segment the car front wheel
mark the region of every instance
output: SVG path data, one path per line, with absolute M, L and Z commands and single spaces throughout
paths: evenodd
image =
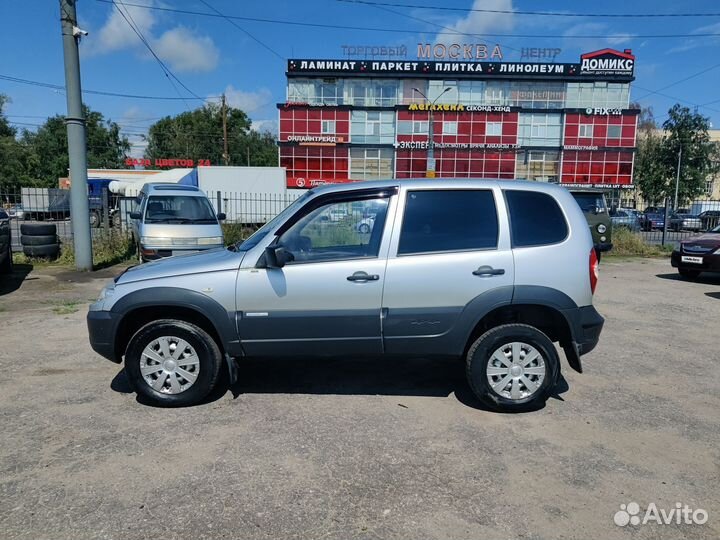
M 559 373 L 559 360 L 555 347 L 546 335 L 534 327 L 523 324 L 506 324 L 491 329 L 477 339 L 470 348 L 467 355 L 466 371 L 468 380 L 472 390 L 481 402 L 492 409 L 504 412 L 520 412 L 539 409 L 545 403 L 556 383 Z
M 216 342 L 205 330 L 193 324 L 179 320 L 167 319 L 152 322 L 139 329 L 129 342 L 125 357 L 125 368 L 129 379 L 136 392 L 155 404 L 165 406 L 184 406 L 196 404 L 206 397 L 217 383 L 222 361 L 222 354 Z

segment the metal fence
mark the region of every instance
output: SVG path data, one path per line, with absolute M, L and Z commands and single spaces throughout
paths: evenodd
M 636 205 L 632 207 L 612 206 L 608 209 L 615 229 L 626 228 L 642 236 L 645 241 L 652 244 L 675 244 L 689 236 L 710 230 L 720 225 L 720 200 L 697 200 L 681 205 L 675 212 L 670 205 Z M 0 190 L 0 204 L 10 215 L 14 250 L 21 251 L 20 225 L 24 223 L 47 222 L 55 223 L 61 241 L 68 241 L 72 239 L 69 190 L 46 188 L 22 188 L 14 192 Z M 254 228 L 270 220 L 300 196 L 300 193 L 245 193 L 218 191 L 212 191 L 207 194 L 216 212 L 226 214 L 225 223 L 235 223 Z M 128 234 L 131 230 L 130 212 L 135 208 L 135 198 L 114 196 L 105 190 L 100 198 L 89 197 L 89 214 L 87 218 L 91 224 L 94 237 L 109 230 Z

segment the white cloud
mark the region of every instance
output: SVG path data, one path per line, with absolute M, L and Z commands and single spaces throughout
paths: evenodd
M 278 121 L 275 119 L 261 119 L 259 120 L 253 120 L 252 122 L 251 129 L 258 132 L 268 132 L 276 136 L 278 132 Z
M 268 88 L 262 88 L 254 92 L 253 91 L 247 92 L 236 89 L 231 85 L 228 85 L 225 90 L 225 93 L 228 105 L 240 109 L 249 114 L 258 110 L 268 105 L 272 102 L 272 94 Z
M 118 4 L 125 17 L 113 6 L 105 23 L 97 33 L 91 33 L 84 50 L 84 54 L 101 54 L 123 50 L 133 50 L 143 58 L 153 59 L 140 39 L 130 26 L 132 22 L 161 60 L 167 63 L 171 69 L 180 72 L 201 72 L 210 71 L 216 68 L 219 60 L 219 52 L 211 37 L 200 35 L 183 26 L 176 26 L 165 31 L 158 38 L 154 30 L 158 22 L 153 10 Z M 153 1 L 145 5 L 153 5 Z
M 195 72 L 210 71 L 216 68 L 219 58 L 219 52 L 211 38 L 206 36 L 198 36 L 184 26 L 179 26 L 163 33 L 160 38 L 154 41 L 153 46 L 156 53 L 161 59 L 169 64 L 171 69 L 182 72 L 194 71 Z
M 567 49 L 578 48 L 583 51 L 589 51 L 606 47 L 616 47 L 632 41 L 636 39 L 634 34 L 630 33 L 626 33 L 610 32 L 610 25 L 605 23 L 587 22 L 583 22 L 575 25 L 563 32 L 563 36 L 572 37 L 572 39 L 565 39 L 564 42 Z M 582 38 L 582 36 L 601 36 L 599 37 L 592 37 Z M 573 36 L 581 37 L 580 39 Z
M 500 33 L 511 30 L 516 26 L 515 14 L 470 11 L 466 16 L 451 24 L 444 24 L 452 30 L 461 34 L 446 31 L 440 32 L 436 38 L 436 42 L 448 43 L 471 42 L 478 39 L 482 40 L 484 32 Z M 512 0 L 474 0 L 471 9 L 506 10 L 513 10 Z M 495 38 L 488 38 L 489 42 Z M 468 36 L 462 34 L 473 34 Z

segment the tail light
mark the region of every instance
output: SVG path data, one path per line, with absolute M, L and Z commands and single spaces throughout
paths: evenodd
M 594 295 L 599 275 L 599 263 L 596 252 L 593 247 L 590 252 L 589 263 L 589 272 L 591 291 Z

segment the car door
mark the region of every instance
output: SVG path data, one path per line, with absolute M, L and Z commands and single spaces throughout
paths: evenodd
M 510 301 L 512 297 L 514 269 L 504 201 L 498 188 L 408 189 L 401 191 L 398 214 L 386 271 L 383 301 L 383 326 L 384 346 L 386 353 L 419 354 L 455 354 L 464 347 L 464 341 L 475 323 L 479 312 Z
M 237 285 L 238 329 L 244 351 L 250 356 L 323 354 L 332 355 L 373 354 L 382 352 L 380 309 L 389 241 L 395 202 L 394 190 L 383 189 L 330 194 L 329 198 L 311 201 L 282 227 L 273 245 L 284 248 L 294 259 L 280 268 L 243 268 L 239 270 Z M 370 231 L 362 233 L 358 225 L 367 209 L 381 207 Z M 329 216 L 343 216 L 335 220 Z

